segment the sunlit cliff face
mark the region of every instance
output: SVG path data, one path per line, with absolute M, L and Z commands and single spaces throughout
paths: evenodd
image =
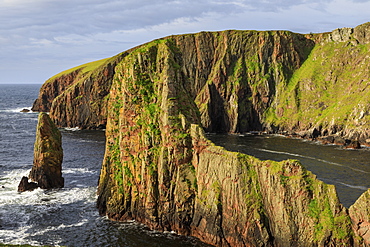
M 316 136 L 334 134 L 356 137 L 365 142 L 368 136 L 366 107 L 362 109 L 368 90 L 363 80 L 368 78 L 367 65 L 368 42 L 363 30 L 367 30 L 368 24 L 352 29 L 350 36 L 342 35 L 343 40 L 338 41 L 335 32 L 331 34 L 303 35 L 286 32 L 231 31 L 173 36 L 151 42 L 116 56 L 115 70 L 110 81 L 109 93 L 99 98 L 99 93 L 92 97 L 87 89 L 100 88 L 101 84 L 94 86 L 95 78 L 104 78 L 105 67 L 112 66 L 112 60 L 107 60 L 87 72 L 53 101 L 51 115 L 59 125 L 89 126 L 106 121 L 106 152 L 100 177 L 98 205 L 100 212 L 116 220 L 135 219 L 159 230 L 174 230 L 182 234 L 194 235 L 206 242 L 221 246 L 228 244 L 235 246 L 248 245 L 284 246 L 291 245 L 305 246 L 309 243 L 340 245 L 349 245 L 355 241 L 368 241 L 352 223 L 346 209 L 340 204 L 333 186 L 324 184 L 295 161 L 263 162 L 249 156 L 229 152 L 210 143 L 203 135 L 203 129 L 214 132 L 239 132 L 258 130 L 316 133 Z M 357 112 L 364 112 L 359 119 Z

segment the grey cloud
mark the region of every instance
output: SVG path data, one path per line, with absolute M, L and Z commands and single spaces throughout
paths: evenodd
M 135 45 L 157 38 L 175 33 L 194 32 L 205 30 L 240 29 L 267 29 L 274 28 L 295 29 L 295 31 L 310 32 L 319 29 L 315 24 L 328 31 L 337 27 L 338 19 L 325 15 L 325 5 L 338 0 L 264 0 L 260 1 L 246 0 L 233 0 L 229 1 L 219 0 L 115 0 L 63 0 L 9 0 L 4 2 L 0 0 L 0 76 L 4 76 L 17 63 L 19 68 L 23 67 L 32 70 L 32 75 L 39 71 L 41 77 L 45 77 L 41 73 L 51 75 L 61 70 L 81 63 L 114 55 Z M 297 8 L 305 11 L 310 8 L 310 16 L 301 17 L 299 13 L 290 11 Z M 333 20 L 333 24 L 324 25 L 319 22 Z M 358 0 L 353 0 L 352 3 L 365 3 L 370 1 Z M 349 22 L 344 18 L 339 19 L 351 26 L 354 21 Z M 368 18 L 366 14 L 361 18 Z
M 198 17 L 207 12 L 223 12 L 238 11 L 237 5 L 231 3 L 227 3 L 202 1 L 197 2 L 183 1 L 142 1 L 67 1 L 63 2 L 57 1 L 45 1 L 41 4 L 30 5 L 26 4 L 23 8 L 18 6 L 8 9 L 4 9 L 0 7 L 0 11 L 5 14 L 0 17 L 0 30 L 9 30 L 7 31 L 21 30 L 25 28 L 30 28 L 42 33 L 42 31 L 50 33 L 51 35 L 55 32 L 72 32 L 81 34 L 103 30 L 126 29 L 131 29 L 146 26 L 157 25 L 181 17 Z

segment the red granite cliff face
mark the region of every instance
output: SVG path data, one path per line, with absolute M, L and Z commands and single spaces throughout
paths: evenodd
M 360 197 L 349 209 L 349 214 L 351 218 L 352 222 L 352 226 L 356 237 L 358 240 L 357 246 L 370 246 L 370 207 L 369 209 L 370 201 L 370 189 L 367 190 L 367 191 L 363 193 Z
M 111 84 L 114 75 L 115 61 L 102 65 L 100 69 L 89 75 L 83 76 L 83 79 L 79 78 L 77 82 L 72 85 L 68 88 L 68 92 L 61 94 L 57 97 L 54 100 L 50 110 L 50 114 L 58 126 L 65 126 L 78 127 L 82 129 L 86 129 L 105 128 L 107 111 L 107 101 Z
M 366 101 L 370 92 L 367 86 L 369 78 L 368 68 L 369 36 L 370 24 L 366 23 L 355 28 L 336 29 L 331 33 L 304 35 L 283 31 L 268 31 L 264 32 L 248 31 L 203 32 L 194 34 L 171 36 L 157 41 L 169 39 L 176 50 L 177 64 L 173 64 L 180 70 L 183 85 L 194 100 L 199 110 L 202 125 L 208 132 L 226 132 L 235 133 L 260 130 L 289 133 L 311 138 L 322 136 L 339 136 L 366 144 L 370 137 L 369 131 L 370 116 Z M 94 66 L 84 65 L 50 79 L 43 86 L 33 108 L 38 111 L 50 109 L 52 117 L 59 127 L 73 127 L 90 128 L 105 127 L 109 92 L 115 72 L 115 66 L 128 54 L 136 50 L 140 50 L 142 45 L 105 61 L 98 61 Z

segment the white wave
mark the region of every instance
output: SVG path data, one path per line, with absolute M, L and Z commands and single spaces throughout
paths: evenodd
M 23 176 L 28 176 L 29 170 L 30 169 L 13 169 L 15 170 L 7 171 L 3 172 L 3 174 L 1 174 L 0 183 L 0 187 L 2 187 L 10 189 L 17 189 L 17 187 L 20 181 Z
M 17 169 L 10 171 L 6 172 L 1 176 L 0 183 L 0 190 L 1 194 L 0 199 L 0 206 L 7 205 L 17 204 L 22 205 L 43 205 L 48 204 L 55 202 L 62 204 L 66 204 L 75 202 L 85 200 L 90 203 L 96 200 L 96 187 L 87 187 L 67 188 L 52 190 L 44 190 L 39 188 L 32 191 L 28 191 L 20 193 L 17 192 L 18 186 L 20 181 L 23 176 L 28 176 L 29 170 L 21 169 Z M 85 168 L 70 168 L 63 172 L 67 173 L 96 173 Z
M 368 189 L 367 187 L 363 186 L 352 185 L 340 182 L 338 182 L 338 183 L 350 188 L 357 189 L 365 191 L 369 190 Z
M 78 127 L 65 127 L 64 130 L 69 131 L 78 131 L 81 129 Z
M 40 230 L 32 234 L 29 234 L 29 236 L 37 236 L 47 234 L 49 232 L 58 230 L 62 230 L 68 228 L 77 227 L 82 226 L 88 223 L 88 219 L 82 219 L 81 221 L 74 224 L 67 225 L 63 224 L 62 224 L 58 226 L 49 226 L 46 228 L 42 230 Z M 54 238 L 53 240 L 55 240 Z
M 28 112 L 23 112 L 26 113 L 35 113 L 30 109 L 33 107 L 19 107 L 17 108 L 13 108 L 9 109 L 1 110 L 1 112 L 8 112 L 15 113 L 19 113 L 23 110 L 25 109 L 30 111 Z
M 40 245 L 39 242 L 30 241 L 29 238 L 33 236 L 38 236 L 56 230 L 61 230 L 65 228 L 71 228 L 85 225 L 89 220 L 85 218 L 71 224 L 63 224 L 56 226 L 49 226 L 40 229 L 36 232 L 33 230 L 35 226 L 30 223 L 31 218 L 38 214 L 51 214 L 62 209 L 66 205 L 76 203 L 81 206 L 81 202 L 87 208 L 95 207 L 95 203 L 97 198 L 96 187 L 87 187 L 81 188 L 77 187 L 52 190 L 44 190 L 39 188 L 33 191 L 22 192 L 22 193 L 17 192 L 17 188 L 22 176 L 28 176 L 29 169 L 16 169 L 8 172 L 3 172 L 0 177 L 0 212 L 2 228 L 0 228 L 0 238 L 2 243 L 18 245 L 23 244 Z M 71 172 L 91 172 L 86 169 L 81 168 L 70 169 Z M 53 245 L 57 245 L 61 242 L 54 235 L 53 240 Z
M 95 174 L 98 172 L 96 171 L 92 171 L 86 168 L 68 168 L 64 170 L 63 169 L 63 174 Z
M 84 187 L 82 188 L 78 187 L 74 187 L 76 188 L 58 190 L 54 192 L 48 192 L 51 193 L 55 193 L 55 195 L 58 199 L 58 203 L 63 204 L 69 204 L 81 201 L 84 201 L 85 204 L 91 203 L 95 203 L 97 196 L 96 191 L 96 187 Z
M 265 149 L 261 149 L 257 148 L 257 150 L 265 152 L 273 153 L 278 154 L 280 154 L 292 156 L 306 158 L 312 158 L 310 157 L 301 155 L 287 152 L 278 151 Z
M 1 242 L 4 243 L 15 245 L 29 244 L 30 245 L 38 246 L 41 243 L 28 239 L 29 235 L 29 231 L 34 226 L 22 226 L 24 227 L 20 227 L 15 230 L 6 230 L 0 229 Z

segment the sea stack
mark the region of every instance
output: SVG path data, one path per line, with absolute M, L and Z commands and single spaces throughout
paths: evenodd
M 63 154 L 61 133 L 60 132 L 47 113 L 39 113 L 38 122 L 36 133 L 36 140 L 34 146 L 34 158 L 32 170 L 29 175 L 29 179 L 38 184 L 36 186 L 44 189 L 60 188 L 64 187 L 64 179 L 62 176 L 62 168 Z M 23 191 L 27 190 L 24 179 L 22 178 L 23 183 L 21 182 L 18 188 L 18 191 Z M 31 190 L 35 188 L 32 185 Z

